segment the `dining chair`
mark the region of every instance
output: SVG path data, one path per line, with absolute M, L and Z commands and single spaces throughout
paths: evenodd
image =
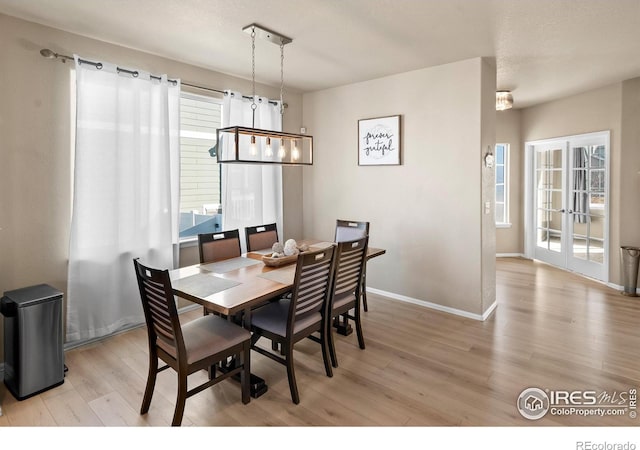
M 326 374 L 329 378 L 333 376 L 329 353 L 328 330 L 330 292 L 334 271 L 335 245 L 319 250 L 300 253 L 297 260 L 291 298 L 270 303 L 253 311 L 251 316 L 252 344 L 251 349 L 277 362 L 286 366 L 292 402 L 298 404 L 300 399 L 295 376 L 293 351 L 294 344 L 318 332 Z M 256 346 L 257 342 L 262 336 L 280 345 L 282 349 L 282 355 Z
M 354 221 L 337 219 L 336 223 L 335 236 L 334 241 L 337 243 L 361 238 L 369 235 L 370 222 L 366 221 Z M 366 262 L 362 280 L 362 287 L 361 292 L 364 311 L 367 312 L 368 308 L 366 289 Z
M 240 374 L 241 396 L 244 405 L 250 402 L 250 331 L 214 315 L 203 316 L 181 325 L 177 310 L 168 270 L 160 270 L 145 266 L 136 257 L 134 265 L 144 312 L 148 337 L 149 353 L 149 368 L 147 382 L 140 413 L 144 415 L 148 412 L 152 398 L 157 374 L 170 367 L 178 373 L 178 391 L 172 426 L 177 426 L 181 424 L 187 398 L 228 378 Z M 209 370 L 209 380 L 188 390 L 187 377 L 200 370 Z M 235 368 L 216 376 L 215 365 L 231 357 L 237 358 Z M 158 368 L 158 359 L 167 364 Z
M 355 322 L 359 348 L 366 349 L 362 330 L 360 304 L 363 274 L 366 264 L 366 256 L 368 244 L 368 235 L 362 238 L 337 244 L 335 262 L 335 273 L 331 290 L 330 301 L 330 318 L 327 322 L 330 355 L 333 367 L 338 367 L 331 324 L 331 320 L 339 320 L 339 316 L 345 316 Z M 349 314 L 352 309 L 354 314 Z
M 245 227 L 247 252 L 266 249 L 271 249 L 274 243 L 278 242 L 278 235 L 276 222 L 271 224 L 269 224 L 247 227 Z

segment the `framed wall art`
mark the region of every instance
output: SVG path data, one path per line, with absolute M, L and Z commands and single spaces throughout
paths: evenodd
M 400 115 L 382 117 L 367 119 L 362 119 L 358 121 L 358 165 L 400 165 L 400 159 L 401 142 L 400 135 Z

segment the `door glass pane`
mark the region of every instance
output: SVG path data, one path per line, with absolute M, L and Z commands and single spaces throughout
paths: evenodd
M 496 201 L 499 202 L 504 202 L 504 185 L 497 185 L 496 188 Z
M 591 169 L 589 172 L 589 185 L 588 187 L 590 191 L 598 193 L 604 193 L 605 183 L 605 173 L 604 169 Z
M 586 260 L 587 258 L 587 238 L 578 237 L 574 235 L 573 240 L 573 256 L 579 259 Z
M 548 249 L 549 235 L 549 233 L 547 229 L 539 228 L 537 229 L 536 238 L 536 246 Z
M 548 211 L 544 209 L 538 209 L 537 212 L 537 226 L 540 228 L 547 228 L 550 220 L 551 220 L 551 213 Z
M 593 239 L 589 239 L 589 260 L 598 263 L 604 263 L 604 246 L 602 240 Z
M 556 210 L 557 211 L 553 211 L 550 213 L 550 217 L 549 228 L 550 228 L 558 230 L 562 230 L 563 228 L 562 223 L 563 217 L 563 213 L 560 212 Z
M 554 252 L 558 252 L 558 253 L 562 251 L 561 240 L 561 236 L 562 234 L 560 230 L 554 230 L 550 229 L 549 232 L 549 250 Z
M 598 146 L 590 146 L 590 161 L 589 166 L 592 168 L 605 168 L 605 148 L 602 144 Z
M 604 239 L 604 223 L 605 221 L 603 216 L 590 216 L 589 229 L 588 237 L 593 238 L 600 239 L 600 240 Z

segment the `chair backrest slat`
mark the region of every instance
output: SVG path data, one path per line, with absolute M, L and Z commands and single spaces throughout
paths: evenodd
M 199 253 L 200 257 L 200 263 L 210 263 L 241 256 L 240 237 L 238 229 L 213 233 L 198 234 Z
M 356 240 L 339 243 L 337 246 L 336 265 L 333 289 L 333 296 L 346 294 L 351 292 L 355 294 L 359 293 L 366 259 L 366 254 L 368 243 L 368 237 L 364 237 Z
M 168 271 L 155 269 L 145 266 L 135 258 L 134 262 L 147 328 L 150 345 L 156 345 L 156 340 L 159 339 L 176 349 L 176 355 L 185 355 L 184 344 L 181 329 Z
M 270 249 L 274 243 L 278 242 L 277 224 L 275 223 L 255 226 L 245 228 L 247 252 L 266 249 Z
M 292 332 L 296 320 L 312 313 L 319 312 L 326 316 L 334 268 L 335 245 L 317 251 L 301 253 L 298 257 L 290 310 L 288 322 L 288 333 Z

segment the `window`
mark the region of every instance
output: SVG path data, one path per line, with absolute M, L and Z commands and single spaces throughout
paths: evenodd
M 216 131 L 221 125 L 222 101 L 215 98 L 183 92 L 180 101 L 180 215 L 179 234 L 181 239 L 195 236 L 200 233 L 221 231 L 221 170 L 216 157 L 212 157 L 208 151 L 216 144 Z
M 495 220 L 497 226 L 509 226 L 508 182 L 509 158 L 509 144 L 496 144 L 495 151 L 496 155 L 495 160 L 495 178 L 496 182 L 495 205 Z

